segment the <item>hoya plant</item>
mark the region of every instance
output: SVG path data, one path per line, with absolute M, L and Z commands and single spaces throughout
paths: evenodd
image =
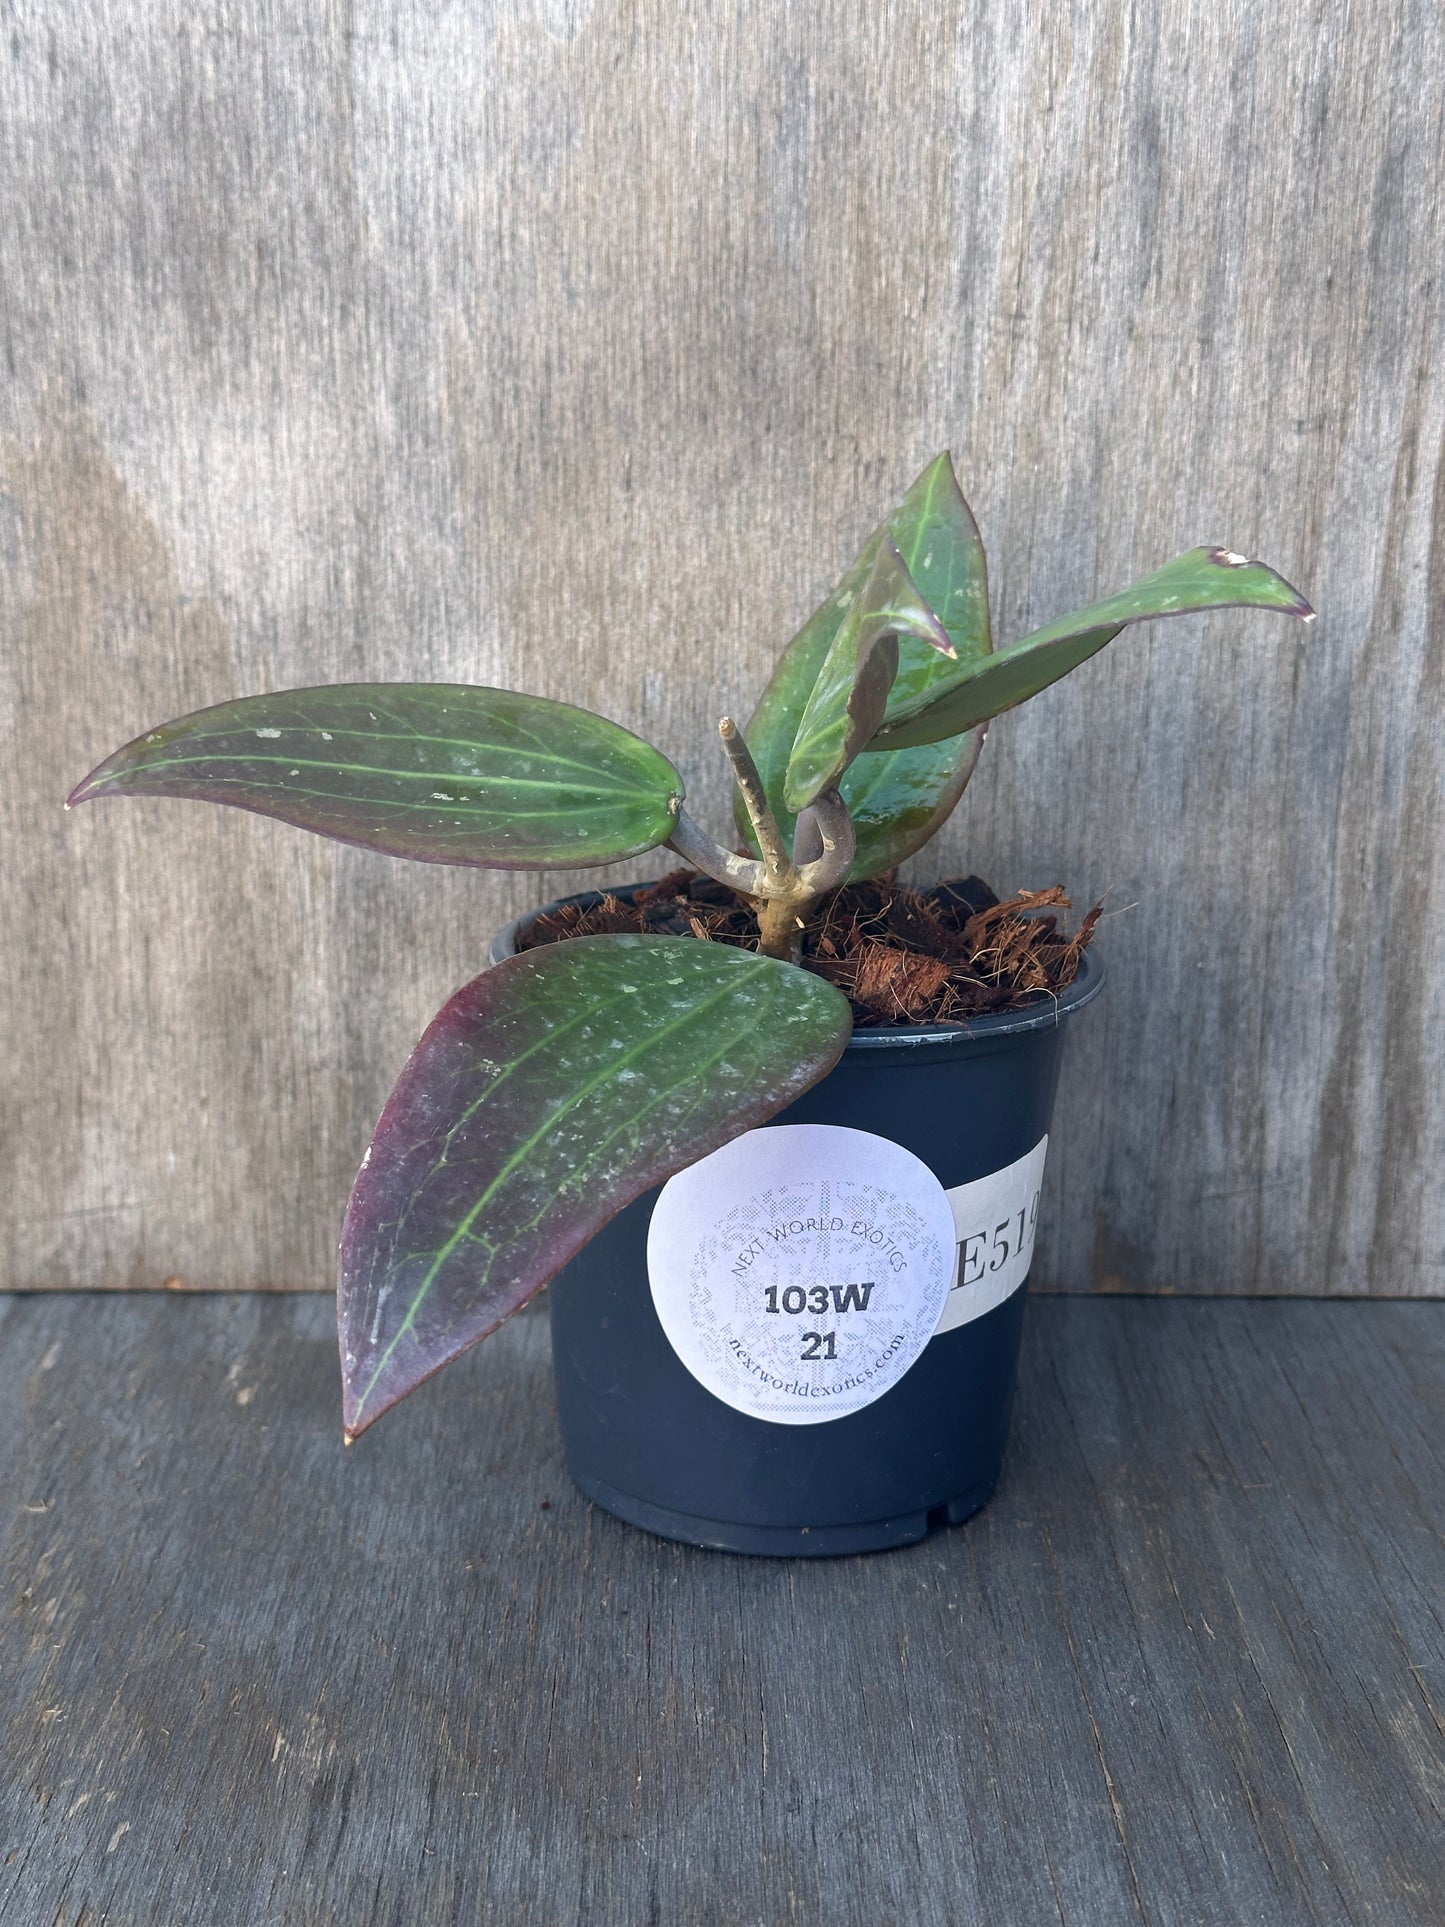
M 991 638 L 983 544 L 946 453 L 932 461 L 786 649 L 745 732 L 721 720 L 742 851 L 726 848 L 688 814 L 684 780 L 665 755 L 620 725 L 571 705 L 497 689 L 449 684 L 373 683 L 285 691 L 223 703 L 154 728 L 112 755 L 79 784 L 69 803 L 124 794 L 194 798 L 258 811 L 339 841 L 422 862 L 543 871 L 613 863 L 665 846 L 754 903 L 757 951 L 675 936 L 597 935 L 524 951 L 488 969 L 450 998 L 421 1039 L 386 1105 L 351 1192 L 341 1244 L 337 1299 L 347 1440 L 527 1302 L 614 1214 L 642 1192 L 782 1110 L 835 1064 L 853 1027 L 848 999 L 796 961 L 806 910 L 822 894 L 889 870 L 928 841 L 956 806 L 977 763 L 987 723 L 1066 676 L 1135 622 L 1236 605 L 1311 619 L 1307 601 L 1272 569 L 1221 547 L 1196 547 L 1122 591 L 996 649 Z

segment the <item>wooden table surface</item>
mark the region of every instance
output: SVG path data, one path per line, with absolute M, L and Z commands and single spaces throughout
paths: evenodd
M 1445 1303 L 1047 1299 L 1031 1305 L 1020 1407 L 1003 1490 L 972 1524 L 902 1552 L 833 1561 L 773 1562 L 694 1552 L 622 1527 L 571 1492 L 555 1435 L 544 1317 L 526 1315 L 343 1453 L 329 1305 L 321 1299 L 57 1296 L 0 1299 L 0 1466 L 3 1470 L 0 1917 L 6 1927 L 301 1923 L 857 1923 L 1200 1927 L 1445 1921 L 1445 1455 Z

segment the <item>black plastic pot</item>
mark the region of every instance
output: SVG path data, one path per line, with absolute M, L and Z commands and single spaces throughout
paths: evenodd
M 898 1547 L 965 1520 L 990 1498 L 999 1479 L 1015 1385 L 1026 1281 L 996 1307 L 932 1338 L 899 1381 L 863 1409 L 816 1424 L 780 1424 L 740 1411 L 713 1394 L 683 1364 L 660 1324 L 649 1283 L 646 1240 L 658 1189 L 629 1204 L 548 1288 L 559 1417 L 570 1475 L 585 1495 L 624 1520 L 689 1544 L 753 1554 L 822 1556 Z M 963 1030 L 905 1027 L 857 1031 L 833 1072 L 772 1122 L 838 1124 L 893 1140 L 927 1163 L 946 1190 L 981 1179 L 1029 1155 L 1048 1132 L 1059 1072 L 1064 1020 L 1100 992 L 1104 967 L 1087 951 L 1075 980 L 1058 999 L 1018 1013 L 983 1016 Z M 511 924 L 492 943 L 492 962 L 513 953 L 518 924 Z

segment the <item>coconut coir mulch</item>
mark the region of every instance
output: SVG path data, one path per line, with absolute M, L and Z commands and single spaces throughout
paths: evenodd
M 858 1026 L 910 1023 L 964 1024 L 983 1013 L 1019 1009 L 1060 993 L 1072 980 L 1103 911 L 1097 904 L 1070 934 L 1057 914 L 1072 907 L 1061 886 L 1001 900 L 976 876 L 918 891 L 885 877 L 845 887 L 813 903 L 802 930 L 802 966 L 831 981 L 849 997 Z M 570 904 L 534 920 L 521 948 L 596 934 L 676 934 L 753 949 L 759 932 L 749 901 L 709 877 L 680 869 L 625 899 L 608 893 L 590 909 Z

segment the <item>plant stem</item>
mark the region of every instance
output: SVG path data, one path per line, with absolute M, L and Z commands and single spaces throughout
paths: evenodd
M 797 867 L 797 894 L 804 903 L 847 882 L 856 855 L 856 830 L 847 805 L 837 790 L 829 790 L 819 796 L 806 814 L 808 821 L 807 834 L 821 845 L 821 854 Z M 795 854 L 799 844 L 795 835 Z
M 718 730 L 755 833 L 770 880 L 786 887 L 795 875 L 792 860 L 768 800 L 764 783 L 744 738 L 731 718 L 724 715 L 718 725 Z
M 789 896 L 766 897 L 757 903 L 760 954 L 796 964 L 800 960 L 803 920 L 799 914 L 800 904 Z
M 750 897 L 760 897 L 768 887 L 768 877 L 764 865 L 753 859 L 741 857 L 724 849 L 705 831 L 689 817 L 685 809 L 679 808 L 674 832 L 668 840 L 669 847 L 698 870 Z
M 723 717 L 718 731 L 763 856 L 761 862 L 726 851 L 679 807 L 670 846 L 695 867 L 752 899 L 759 919 L 759 953 L 796 964 L 800 960 L 804 910 L 811 900 L 846 881 L 854 859 L 856 836 L 850 812 L 836 789 L 823 793 L 806 814 L 804 848 L 818 853 L 799 865 L 788 850 L 753 756 L 732 718 Z

